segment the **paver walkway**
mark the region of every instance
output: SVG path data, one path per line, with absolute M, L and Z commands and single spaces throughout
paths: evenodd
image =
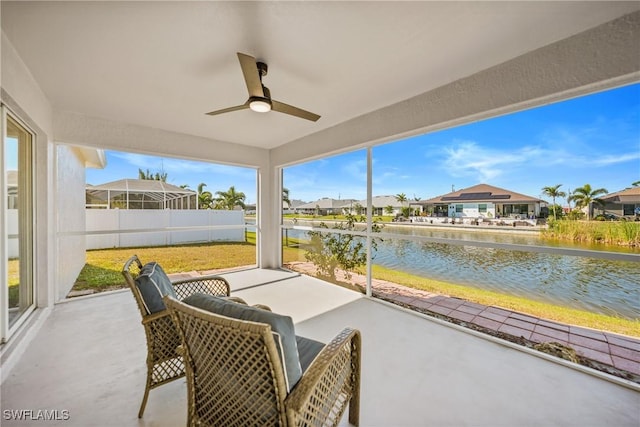
M 374 295 L 389 301 L 448 317 L 456 321 L 477 326 L 527 340 L 535 343 L 556 342 L 571 347 L 581 356 L 631 373 L 637 376 L 635 380 L 640 382 L 640 339 L 597 330 L 559 323 L 500 308 L 473 303 L 459 298 L 440 295 L 399 285 L 389 282 L 373 279 L 372 286 Z M 315 267 L 312 263 L 300 262 L 287 265 L 293 270 L 315 276 Z M 366 278 L 362 275 L 353 274 L 350 279 L 338 276 L 339 280 L 352 283 L 362 288 L 366 287 Z

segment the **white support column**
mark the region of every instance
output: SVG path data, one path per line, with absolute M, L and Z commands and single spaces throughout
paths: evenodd
M 372 148 L 368 146 L 367 151 L 367 225 L 367 241 L 366 245 L 367 249 L 366 266 L 367 271 L 366 276 L 366 295 L 370 297 L 372 294 L 372 240 L 372 222 L 373 218 L 372 211 L 373 208 L 372 203 L 372 176 L 373 170 L 372 166 L 373 162 Z
M 268 164 L 258 169 L 258 191 L 257 216 L 258 238 L 258 267 L 263 268 L 277 268 L 281 266 L 281 237 L 280 232 L 281 200 L 281 189 L 280 168 L 273 167 Z

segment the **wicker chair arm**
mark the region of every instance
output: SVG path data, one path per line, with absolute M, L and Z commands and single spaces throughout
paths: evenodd
M 142 319 L 142 325 L 146 324 L 151 323 L 157 320 L 166 316 L 170 316 L 170 313 L 165 309 L 166 310 L 162 310 L 155 313 L 145 315 Z
M 285 403 L 289 425 L 330 425 L 337 426 L 348 403 L 351 403 L 349 420 L 353 425 L 358 425 L 360 374 L 361 337 L 359 331 L 351 328 L 344 328 L 330 343 L 325 346 L 312 363 L 286 399 Z
M 225 296 L 230 296 L 230 286 L 226 279 L 222 277 L 214 275 L 202 276 L 194 278 L 184 279 L 173 282 L 174 289 L 179 300 L 183 300 L 190 295 L 198 292 L 212 295 Z

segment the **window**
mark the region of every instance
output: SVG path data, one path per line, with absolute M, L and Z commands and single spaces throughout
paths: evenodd
M 487 211 L 487 204 L 479 204 L 478 207 L 479 213 L 486 213 Z
M 623 215 L 628 216 L 634 215 L 635 213 L 635 205 L 633 204 L 623 204 Z
M 528 211 L 528 205 L 524 204 L 505 204 L 504 207 L 504 213 L 505 215 L 516 214 L 526 214 Z
M 456 213 L 462 213 L 463 211 L 463 206 L 465 205 L 461 204 L 457 204 L 456 203 L 455 208 Z
M 33 173 L 32 152 L 33 134 L 7 111 L 3 110 L 3 126 L 4 130 L 2 152 L 3 156 L 2 169 L 4 193 L 3 200 L 3 215 L 7 227 L 3 229 L 3 238 L 6 243 L 2 245 L 3 257 L 3 276 L 1 299 L 2 318 L 1 340 L 5 341 L 34 308 L 35 297 L 33 275 L 33 207 Z

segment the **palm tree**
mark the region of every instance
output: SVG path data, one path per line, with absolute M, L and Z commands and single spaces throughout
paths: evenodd
M 139 179 L 144 180 L 154 180 L 159 181 L 166 182 L 168 174 L 165 172 L 159 173 L 161 172 L 156 172 L 155 174 L 151 173 L 148 168 L 145 172 L 139 168 Z
M 240 208 L 245 209 L 245 203 L 246 197 L 244 193 L 236 191 L 235 187 L 231 186 L 228 191 L 218 191 L 215 193 L 218 197 L 215 198 L 216 206 L 222 209 L 233 210 L 237 206 L 242 207 Z
M 605 202 L 596 196 L 609 193 L 605 188 L 593 189 L 591 188 L 590 184 L 586 184 L 583 186 L 575 189 L 572 194 L 568 197 L 567 201 L 573 201 L 576 203 L 576 207 L 581 208 L 587 207 L 587 219 L 590 220 L 591 218 L 591 210 L 590 208 L 591 204 L 597 204 L 603 207 L 605 204 Z
M 554 186 L 547 186 L 542 188 L 543 194 L 544 194 L 552 198 L 554 221 L 557 220 L 556 216 L 555 201 L 557 197 L 559 198 L 566 197 L 566 193 L 564 191 L 560 191 L 559 188 L 563 184 L 559 184 Z
M 205 183 L 200 183 L 197 188 L 198 200 L 198 209 L 209 209 L 212 207 L 213 197 L 211 192 L 202 190 L 206 187 Z
M 632 183 L 632 186 L 635 187 L 639 187 L 640 185 L 640 180 L 638 181 L 636 181 Z
M 408 200 L 406 194 L 402 193 L 395 195 L 396 200 L 401 204 L 403 204 Z

